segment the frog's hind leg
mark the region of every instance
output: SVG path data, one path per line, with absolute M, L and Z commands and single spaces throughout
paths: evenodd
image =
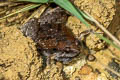
M 62 62 L 63 64 L 67 64 L 72 61 L 72 58 L 68 57 L 55 57 L 55 60 L 58 61 Z

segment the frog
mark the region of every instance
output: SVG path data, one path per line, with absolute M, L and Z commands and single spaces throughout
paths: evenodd
M 59 7 L 57 7 L 52 9 L 50 8 L 46 9 L 42 15 L 38 18 L 33 18 L 31 19 L 21 27 L 21 30 L 24 35 L 24 36 L 29 37 L 36 43 L 36 48 L 37 46 L 38 53 L 42 54 L 42 55 L 47 57 L 54 56 L 54 60 L 61 62 L 65 64 L 70 62 L 70 61 L 81 53 L 80 46 L 80 40 L 79 40 L 76 38 L 75 37 L 71 30 L 65 25 L 67 21 L 69 15 L 61 8 Z

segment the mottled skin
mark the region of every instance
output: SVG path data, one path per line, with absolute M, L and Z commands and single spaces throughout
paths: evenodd
M 57 7 L 57 8 L 50 10 L 52 9 L 48 9 L 43 13 L 39 19 L 34 18 L 29 20 L 25 25 L 23 25 L 21 29 L 25 36 L 29 36 L 30 37 L 37 43 L 37 47 L 38 51 L 44 55 L 50 57 L 48 56 L 54 55 L 54 59 L 58 61 L 60 61 L 64 63 L 66 63 L 72 60 L 72 58 L 76 56 L 80 53 L 79 48 L 79 41 L 75 38 L 74 37 L 70 30 L 66 27 L 65 28 L 65 24 L 67 20 L 67 15 L 61 8 Z

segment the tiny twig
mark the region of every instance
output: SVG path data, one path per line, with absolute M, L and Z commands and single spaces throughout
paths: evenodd
M 10 4 L 10 2 L 0 2 L 0 7 L 6 6 Z
M 39 18 L 41 15 L 45 10 L 48 6 L 47 5 L 43 5 L 41 6 L 34 12 L 32 14 L 23 24 L 27 22 L 32 18 L 34 17 L 35 18 Z
M 114 41 L 120 46 L 120 41 L 110 33 L 107 29 L 102 26 L 104 25 L 102 25 L 89 14 L 90 13 L 85 12 L 88 16 L 89 18 L 86 19 L 90 19 L 88 20 L 92 21 L 102 30 Z

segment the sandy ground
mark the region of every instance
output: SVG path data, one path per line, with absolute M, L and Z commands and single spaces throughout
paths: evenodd
M 98 59 L 92 62 L 86 61 L 86 59 L 80 55 L 71 63 L 67 65 L 63 65 L 63 64 L 59 62 L 56 63 L 55 64 L 53 60 L 50 65 L 46 66 L 45 63 L 44 59 L 38 54 L 36 49 L 35 44 L 30 38 L 23 36 L 22 32 L 19 30 L 20 24 L 21 24 L 23 20 L 24 22 L 23 15 L 26 20 L 29 15 L 31 14 L 29 12 L 26 16 L 25 12 L 24 14 L 22 13 L 17 16 L 19 17 L 12 18 L 8 18 L 8 19 L 1 22 L 0 23 L 0 80 L 116 80 L 120 80 L 120 78 L 112 77 L 105 69 L 109 62 L 111 62 L 113 58 L 118 59 L 119 59 L 120 55 L 119 56 L 120 51 L 112 47 L 113 46 L 106 47 L 107 44 L 103 41 L 102 41 L 93 34 L 90 34 L 90 35 L 86 37 L 86 43 L 88 48 L 93 51 L 94 55 Z M 74 0 L 74 2 L 78 8 L 79 8 L 88 12 L 89 13 L 97 20 L 103 25 L 107 28 L 120 39 L 120 34 L 119 36 L 120 30 L 119 24 L 119 19 L 116 20 L 116 18 L 120 17 L 118 14 L 118 10 L 117 8 L 117 13 L 115 13 L 116 9 L 115 6 L 116 4 L 120 5 L 117 3 L 115 3 L 115 0 L 88 0 Z M 70 16 L 66 25 L 66 26 L 70 28 L 77 38 L 79 37 L 79 34 L 87 29 L 84 24 L 81 23 L 76 17 L 72 16 Z M 100 30 L 97 30 L 93 25 L 92 28 L 97 31 L 95 32 L 100 32 Z M 117 14 L 116 15 L 116 16 L 113 15 Z M 111 30 L 113 29 L 114 31 Z

